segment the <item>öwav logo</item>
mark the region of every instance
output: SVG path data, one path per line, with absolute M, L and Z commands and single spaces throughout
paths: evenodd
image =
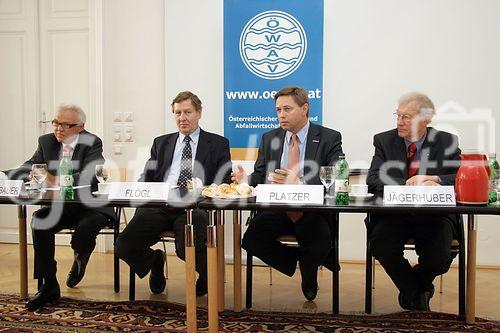
M 245 26 L 240 37 L 240 55 L 246 67 L 254 74 L 265 79 L 278 79 L 283 78 L 293 73 L 301 64 L 306 54 L 307 48 L 307 40 L 305 32 L 302 26 L 298 20 L 290 14 L 280 11 L 267 11 L 254 16 Z

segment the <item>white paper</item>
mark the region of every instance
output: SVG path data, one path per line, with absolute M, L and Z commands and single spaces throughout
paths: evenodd
M 261 184 L 256 187 L 257 194 L 256 201 L 262 203 L 281 203 L 302 205 L 307 204 L 323 204 L 324 200 L 324 191 L 322 185 L 290 185 L 268 184 Z
M 151 182 L 111 182 L 109 189 L 109 194 L 108 198 L 112 200 L 114 199 L 123 200 L 154 200 L 167 201 L 170 188 L 169 183 Z
M 453 186 L 401 186 L 392 185 L 388 186 L 384 186 L 384 204 L 389 205 L 410 205 L 433 206 L 456 206 L 455 194 Z

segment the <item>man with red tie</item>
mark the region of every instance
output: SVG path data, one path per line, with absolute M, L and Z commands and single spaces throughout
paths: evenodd
M 253 186 L 264 183 L 283 184 L 321 184 L 319 177 L 319 166 L 333 165 L 342 153 L 341 133 L 309 122 L 309 100 L 306 90 L 292 86 L 281 89 L 275 96 L 275 105 L 280 127 L 263 135 L 253 173 L 247 177 L 240 165 L 232 175 L 232 180 L 238 183 L 247 182 Z M 298 261 L 302 279 L 302 291 L 307 300 L 312 300 L 316 297 L 318 288 L 317 279 L 317 266 L 324 265 L 330 269 L 338 269 L 333 265 L 331 237 L 328 218 L 325 214 L 315 213 L 262 211 L 258 213 L 251 222 L 242 240 L 242 247 L 272 267 L 289 276 L 294 275 Z M 295 235 L 299 245 L 298 249 L 283 244 L 276 240 L 282 235 Z
M 367 180 L 369 191 L 379 197 L 383 195 L 384 185 L 428 185 L 432 186 L 453 185 L 455 181 L 455 175 L 459 167 L 460 151 L 458 147 L 458 138 L 454 135 L 428 127 L 435 112 L 434 104 L 426 95 L 416 92 L 411 92 L 401 97 L 395 114 L 398 128 L 374 135 L 375 153 L 372 160 Z M 396 214 L 387 215 L 381 214 L 371 214 L 368 230 L 374 256 L 379 261 L 399 290 L 398 301 L 402 308 L 410 310 L 430 310 L 429 302 L 434 292 L 433 279 L 449 270 L 453 257 L 450 250 L 451 241 L 456 233 L 458 219 L 456 215 Z M 412 267 L 403 255 L 404 244 L 410 238 L 414 239 L 417 253 L 419 255 L 418 264 Z

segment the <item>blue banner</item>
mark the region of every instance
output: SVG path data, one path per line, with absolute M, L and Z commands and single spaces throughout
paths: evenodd
M 323 44 L 323 23 L 324 9 L 323 0 L 224 0 L 224 133 L 231 143 L 231 148 L 255 148 L 259 145 L 262 134 L 278 126 L 278 122 L 274 104 L 274 94 L 285 86 L 295 85 L 303 88 L 308 92 L 310 100 L 310 120 L 318 124 L 322 124 Z

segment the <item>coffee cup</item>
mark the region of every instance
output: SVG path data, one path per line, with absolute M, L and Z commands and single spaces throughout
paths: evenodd
M 350 194 L 353 196 L 367 196 L 368 194 L 368 185 L 364 184 L 354 184 L 350 186 Z
M 108 183 L 98 183 L 98 192 L 101 194 L 108 194 L 109 192 L 109 188 L 110 184 Z

